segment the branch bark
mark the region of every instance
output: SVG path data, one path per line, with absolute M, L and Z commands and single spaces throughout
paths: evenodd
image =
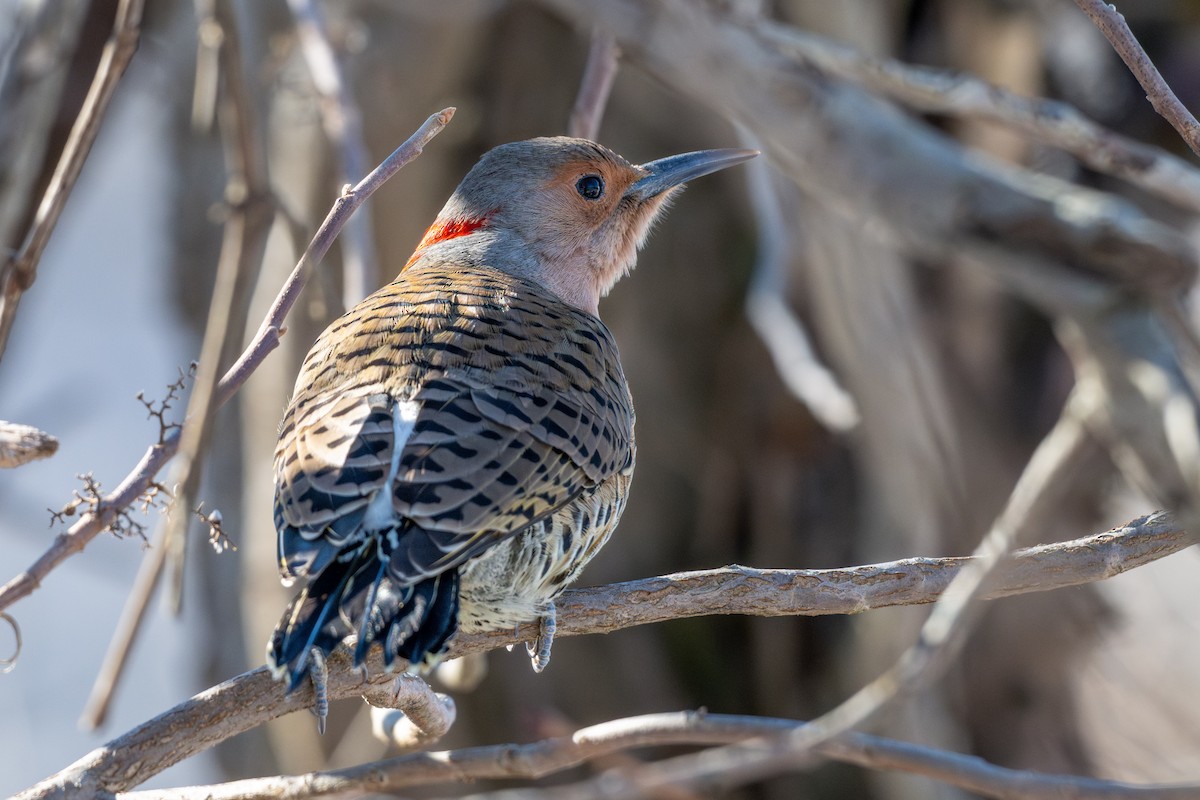
M 1101 0 L 1075 0 L 1077 6 L 1088 16 L 1107 39 L 1147 93 L 1147 98 L 1158 113 L 1171 124 L 1195 154 L 1200 155 L 1200 124 L 1174 93 L 1154 65 L 1115 6 Z
M 572 735 L 521 745 L 508 744 L 405 756 L 340 770 L 237 781 L 223 784 L 124 794 L 121 800 L 265 800 L 269 798 L 306 798 L 354 796 L 396 790 L 419 785 L 487 779 L 540 778 L 606 755 L 636 747 L 727 744 L 797 730 L 806 723 L 785 719 L 708 714 L 702 711 L 653 714 L 610 721 L 578 730 Z M 820 746 L 821 756 L 865 767 L 924 775 L 990 797 L 1034 800 L 1090 797 L 1183 800 L 1200 793 L 1200 784 L 1165 786 L 1140 786 L 1073 776 L 1051 775 L 1003 768 L 973 757 L 866 734 L 851 734 Z M 568 796 L 571 789 L 542 791 L 530 790 L 473 796 L 492 797 Z
M 610 632 L 648 623 L 715 614 L 773 616 L 857 613 L 874 608 L 933 602 L 971 558 L 915 558 L 881 564 L 834 570 L 762 570 L 739 566 L 670 575 L 589 589 L 568 590 L 558 601 L 558 637 Z M 283 715 L 310 706 L 314 697 L 308 684 L 288 696 L 262 667 L 219 684 L 115 739 L 18 796 L 22 800 L 63 797 L 80 790 L 101 794 L 130 790 L 171 765 L 217 743 Z M 1108 532 L 1076 540 L 1018 550 L 997 572 L 984 597 L 992 598 L 1075 585 L 1113 576 L 1185 548 L 1191 541 L 1168 514 L 1159 512 Z M 332 700 L 356 695 L 392 680 L 375 652 L 366 682 L 343 650 L 330 657 L 328 694 Z M 510 630 L 457 637 L 449 658 L 529 641 L 537 634 L 535 622 Z

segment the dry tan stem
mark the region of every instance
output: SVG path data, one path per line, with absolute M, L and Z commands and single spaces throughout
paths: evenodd
M 1068 104 L 1044 98 L 1025 96 L 986 82 L 973 75 L 916 66 L 893 60 L 872 58 L 847 46 L 786 26 L 764 20 L 758 30 L 791 56 L 828 74 L 850 81 L 923 112 L 985 120 L 1023 133 L 1065 151 L 1093 169 L 1123 179 L 1180 206 L 1200 212 L 1200 170 L 1161 149 L 1134 140 L 1099 125 Z
M 354 210 L 396 172 L 420 154 L 426 144 L 443 129 L 453 116 L 453 109 L 446 109 L 432 116 L 403 144 L 354 188 L 339 198 L 277 297 L 252 342 L 217 385 L 215 401 L 218 407 L 228 401 L 270 351 L 278 345 L 280 329 L 314 265 L 324 256 L 335 237 Z M 138 464 L 113 492 L 104 497 L 96 511 L 84 514 L 64 533 L 57 536 L 52 545 L 33 565 L 0 588 L 0 612 L 36 590 L 44 578 L 62 561 L 81 550 L 110 524 L 120 511 L 144 493 L 158 472 L 178 449 L 179 438 L 177 430 L 166 437 L 164 441 L 150 446 Z
M 117 9 L 112 33 L 104 47 L 94 78 L 21 248 L 0 267 L 0 358 L 4 352 L 21 296 L 33 284 L 42 254 L 87 158 L 116 89 L 138 45 L 144 0 L 121 0 Z
M 234 313 L 250 276 L 260 263 L 270 220 L 269 188 L 264 161 L 255 129 L 252 106 L 242 70 L 240 49 L 232 11 L 227 0 L 196 3 L 200 37 L 216 44 L 221 93 L 218 114 L 227 171 L 225 195 L 229 207 L 209 315 L 178 450 L 167 484 L 176 490 L 169 514 L 140 568 L 81 717 L 80 726 L 91 730 L 103 724 L 129 653 L 137 635 L 165 563 L 172 561 L 171 601 L 177 609 L 181 595 L 186 533 L 196 502 L 203 457 L 216 410 L 214 398 L 220 371 L 220 361 L 229 341 L 241 341 L 245 322 Z
M 51 457 L 57 450 L 59 444 L 56 438 L 34 427 L 0 420 L 0 468 L 13 468 L 35 460 Z
M 235 14 L 228 0 L 198 3 L 198 27 L 217 37 L 219 84 L 218 120 L 227 172 L 225 195 L 228 210 L 207 322 L 179 446 L 167 484 L 176 493 L 167 516 L 164 542 L 169 570 L 168 596 L 171 607 L 177 614 L 181 605 L 187 532 L 196 503 L 203 463 L 217 408 L 214 399 L 223 356 L 230 342 L 240 342 L 244 334 L 244 318 L 236 312 L 261 262 L 272 217 L 269 184 L 248 87 L 243 73 Z
M 592 33 L 590 48 L 581 83 L 568 123 L 568 134 L 574 137 L 595 140 L 598 135 L 605 108 L 618 67 L 620 51 L 612 37 L 597 28 Z
M 335 53 L 319 6 L 312 0 L 287 0 L 295 21 L 300 48 L 320 98 L 319 111 L 325 133 L 338 154 L 340 185 L 347 185 L 364 173 L 369 162 L 359 111 L 354 101 L 341 66 Z M 371 235 L 370 218 L 364 210 L 347 223 L 345 234 L 341 237 L 343 256 L 343 306 L 349 309 L 365 298 L 378 278 L 375 252 Z
M 1156 111 L 1172 125 L 1195 154 L 1200 155 L 1200 124 L 1173 92 L 1139 43 L 1123 17 L 1114 6 L 1102 0 L 1075 0 L 1076 5 L 1087 14 L 1107 39 L 1147 93 L 1147 97 Z
M 122 800 L 246 800 L 351 796 L 391 791 L 417 785 L 487 779 L 536 778 L 556 773 L 593 759 L 635 747 L 727 744 L 755 737 L 775 735 L 803 727 L 803 722 L 782 719 L 708 714 L 701 712 L 672 712 L 620 719 L 578 730 L 574 734 L 523 745 L 508 744 L 405 756 L 335 771 L 245 780 L 216 785 L 123 794 Z M 1052 775 L 1001 768 L 977 758 L 865 734 L 852 734 L 820 746 L 822 756 L 870 768 L 919 774 L 987 796 L 1031 800 L 1096 797 L 1177 800 L 1194 797 L 1200 784 L 1169 786 L 1138 786 L 1081 777 Z M 481 797 L 572 796 L 570 790 L 542 792 L 525 790 Z
M 766 347 L 785 386 L 808 408 L 815 418 L 832 431 L 845 432 L 855 428 L 860 421 L 860 414 L 854 399 L 815 354 L 805 327 L 786 300 L 786 274 L 791 251 L 789 227 L 785 221 L 769 160 L 758 158 L 745 165 L 750 198 L 758 231 L 757 254 L 753 277 L 747 291 L 744 308 L 748 320 Z M 742 128 L 742 144 L 748 148 L 761 150 L 761 145 L 748 130 Z
M 558 637 L 609 632 L 647 623 L 715 614 L 741 614 L 769 616 L 857 613 L 873 608 L 933 602 L 970 558 L 914 559 L 838 570 L 763 570 L 734 566 L 565 592 L 558 602 Z M 264 667 L 236 677 L 210 689 L 113 740 L 19 796 L 25 800 L 63 796 L 73 787 L 109 793 L 131 789 L 174 763 L 279 716 L 312 706 L 312 690 L 307 684 L 288 697 Z M 997 597 L 1076 585 L 1112 576 L 1185 548 L 1191 541 L 1167 514 L 1160 512 L 1113 531 L 1071 541 L 1020 550 L 999 569 L 984 597 Z M 458 636 L 448 656 L 453 657 L 529 641 L 537 634 L 532 622 L 515 630 Z M 344 651 L 337 651 L 329 658 L 329 695 L 332 700 L 364 693 L 366 686 Z M 376 653 L 369 661 L 373 671 L 366 684 L 381 685 L 391 681 Z

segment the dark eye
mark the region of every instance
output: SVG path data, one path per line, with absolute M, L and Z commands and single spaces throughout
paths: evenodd
M 576 189 L 579 194 L 586 199 L 591 200 L 599 199 L 604 194 L 604 182 L 598 175 L 586 175 L 578 180 L 576 184 Z

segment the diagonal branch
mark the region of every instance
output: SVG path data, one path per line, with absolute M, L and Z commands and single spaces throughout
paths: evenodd
M 144 0 L 121 0 L 117 10 L 112 33 L 104 47 L 95 76 L 35 215 L 32 225 L 19 251 L 0 266 L 0 358 L 4 352 L 21 296 L 33 284 L 41 257 L 91 149 L 116 89 L 137 48 Z
M 639 625 L 714 614 L 742 614 L 762 616 L 845 614 L 892 606 L 934 602 L 971 558 L 917 558 L 888 563 L 835 570 L 763 570 L 737 566 L 671 575 L 588 589 L 568 590 L 558 601 L 558 637 L 609 632 Z M 171 765 L 228 738 L 312 704 L 312 690 L 307 684 L 288 696 L 263 667 L 221 683 L 102 746 L 19 796 L 23 800 L 64 796 L 70 789 L 113 792 L 130 790 Z M 997 571 L 983 596 L 990 598 L 1048 590 L 1107 578 L 1188 547 L 1190 540 L 1169 515 L 1161 512 L 1131 522 L 1122 528 L 1076 540 L 1019 550 Z M 458 636 L 448 656 L 455 657 L 528 641 L 536 635 L 536 622 L 511 630 Z M 344 651 L 336 651 L 329 660 L 329 698 L 336 699 L 359 695 L 369 688 Z M 367 684 L 377 686 L 392 681 L 375 653 Z
M 1156 111 L 1171 124 L 1195 154 L 1200 155 L 1200 123 L 1176 96 L 1135 37 L 1122 15 L 1114 6 L 1102 0 L 1075 0 L 1076 5 L 1088 16 L 1107 39 L 1147 93 L 1147 97 Z
M 345 222 L 364 201 L 400 169 L 420 154 L 427 143 L 443 129 L 453 116 L 454 108 L 448 108 L 433 115 L 403 144 L 356 186 L 339 197 L 312 241 L 273 303 L 252 342 L 219 382 L 214 396 L 217 408 L 230 399 L 262 361 L 278 344 L 284 321 L 315 265 L 322 259 Z M 161 442 L 150 446 L 139 462 L 114 491 L 104 497 L 96 509 L 83 515 L 64 533 L 58 535 L 49 549 L 27 569 L 0 588 L 0 612 L 36 590 L 47 575 L 65 559 L 81 551 L 114 520 L 121 511 L 145 492 L 157 474 L 179 448 L 179 433 L 175 430 Z

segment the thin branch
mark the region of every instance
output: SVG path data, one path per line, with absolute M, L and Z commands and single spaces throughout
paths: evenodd
M 339 198 L 277 297 L 251 343 L 218 384 L 215 399 L 217 407 L 227 402 L 268 354 L 277 346 L 284 321 L 314 266 L 323 257 L 348 218 L 367 198 L 400 169 L 420 154 L 427 143 L 443 129 L 453 116 L 454 108 L 448 108 L 430 117 L 413 135 L 355 187 Z M 68 557 L 80 551 L 115 519 L 122 510 L 145 492 L 158 473 L 179 447 L 179 433 L 176 429 L 163 442 L 151 445 L 136 466 L 113 492 L 103 497 L 98 508 L 81 516 L 66 532 L 58 535 L 50 548 L 25 571 L 0 588 L 0 612 L 36 590 L 48 574 Z
M 1143 88 L 1156 112 L 1171 124 L 1195 154 L 1200 155 L 1200 123 L 1176 96 L 1139 43 L 1123 17 L 1112 4 L 1099 0 L 1075 0 L 1076 5 L 1083 10 L 1109 41 Z
M 592 32 L 588 57 L 579 89 L 568 123 L 568 135 L 579 138 L 595 140 L 598 136 L 602 118 L 618 68 L 620 51 L 613 38 L 598 28 Z
M 824 570 L 763 570 L 741 567 L 677 574 L 589 589 L 568 590 L 558 601 L 558 637 L 610 632 L 649 623 L 716 614 L 771 616 L 857 613 L 874 608 L 933 602 L 972 558 L 916 559 L 846 569 Z M 24 799 L 60 797 L 70 789 L 113 792 L 130 790 L 171 765 L 224 740 L 283 715 L 312 706 L 312 689 L 306 685 L 287 695 L 264 667 L 227 680 L 115 739 L 19 796 Z M 1076 585 L 1110 577 L 1187 547 L 1191 540 L 1166 513 L 1159 512 L 1116 530 L 1076 540 L 1019 550 L 998 571 L 983 596 L 991 598 Z M 352 668 L 347 652 L 338 649 L 329 657 L 329 698 L 338 699 L 364 693 L 369 685 L 382 685 L 392 680 L 374 651 L 369 678 Z M 457 636 L 449 658 L 525 642 L 536 636 L 536 622 L 510 630 Z
M 20 249 L 0 266 L 0 359 L 3 355 L 21 296 L 33 284 L 42 254 L 87 158 L 116 89 L 137 48 L 144 0 L 121 0 L 117 8 L 112 32 L 103 49 L 94 78 L 37 210 L 32 224 Z
M 271 190 L 249 90 L 243 70 L 234 10 L 229 0 L 202 0 L 197 3 L 198 28 L 217 39 L 217 67 L 219 74 L 218 122 L 226 170 L 225 198 L 227 211 L 210 308 L 178 450 L 167 484 L 176 495 L 164 523 L 167 562 L 170 566 L 168 590 L 169 607 L 177 614 L 182 603 L 187 531 L 195 510 L 204 461 L 217 409 L 214 399 L 222 361 L 231 342 L 241 343 L 245 330 L 244 313 L 238 313 L 263 259 L 272 218 Z
M 0 420 L 0 468 L 13 468 L 35 460 L 51 457 L 57 450 L 60 443 L 55 437 L 34 427 Z
M 1092 169 L 1118 177 L 1178 205 L 1200 212 L 1200 170 L 1170 153 L 1106 129 L 1064 102 L 1018 94 L 965 73 L 954 73 L 866 55 L 846 46 L 776 22 L 764 21 L 758 27 L 765 37 L 798 61 L 828 74 L 855 83 L 922 112 L 984 120 L 1007 127 L 1069 153 Z
M 321 121 L 327 137 L 337 152 L 341 185 L 346 185 L 364 172 L 368 163 L 367 150 L 359 110 L 354 102 L 342 67 L 330 42 L 327 27 L 319 7 L 314 0 L 287 0 L 294 19 L 300 48 L 320 98 L 319 109 Z M 342 240 L 343 262 L 343 286 L 342 299 L 344 308 L 349 309 L 365 298 L 379 277 L 369 215 L 364 211 L 348 222 Z
M 80 727 L 86 730 L 93 730 L 104 724 L 110 704 L 126 662 L 138 635 L 151 598 L 158 584 L 166 558 L 167 550 L 165 546 L 166 528 L 162 525 L 142 561 L 96 677 L 79 722 Z
M 860 417 L 854 398 L 843 388 L 830 370 L 817 358 L 804 325 L 789 306 L 785 297 L 788 260 L 791 254 L 789 226 L 785 223 L 777 190 L 773 183 L 773 173 L 769 160 L 760 158 L 746 165 L 749 193 L 758 230 L 757 256 L 752 279 L 746 295 L 744 306 L 747 318 L 772 357 L 777 372 L 790 392 L 806 406 L 816 419 L 832 431 L 845 433 L 858 425 Z M 748 148 L 761 149 L 761 143 L 744 127 L 740 126 L 743 143 Z
M 263 800 L 270 798 L 318 798 L 387 792 L 418 785 L 492 779 L 541 778 L 614 753 L 641 747 L 727 744 L 756 737 L 770 736 L 802 728 L 805 723 L 785 719 L 709 714 L 702 712 L 671 712 L 620 719 L 580 729 L 573 734 L 522 745 L 508 744 L 403 756 L 341 770 L 236 781 L 223 784 L 122 794 L 122 800 Z M 923 775 L 988 797 L 1057 800 L 1092 797 L 1179 800 L 1196 797 L 1200 784 L 1138 785 L 1073 776 L 1054 775 L 1002 768 L 978 758 L 866 734 L 851 734 L 820 746 L 821 756 L 870 768 Z M 519 790 L 473 797 L 506 798 L 545 796 L 536 790 Z

